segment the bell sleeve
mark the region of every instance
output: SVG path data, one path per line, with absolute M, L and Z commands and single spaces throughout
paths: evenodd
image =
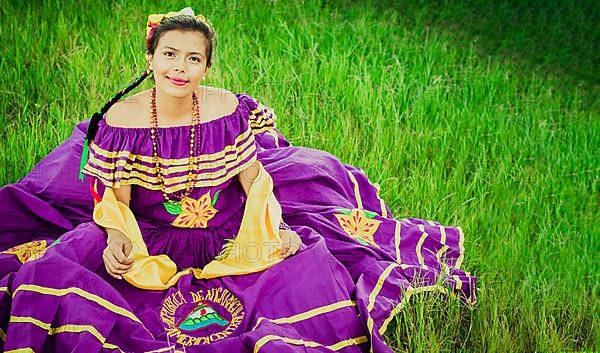
M 118 188 L 122 185 L 131 185 L 135 184 L 146 185 L 151 176 L 149 167 L 145 172 L 139 166 L 143 163 L 139 159 L 140 154 L 139 150 L 148 140 L 143 131 L 136 129 L 118 128 L 107 125 L 105 121 L 101 119 L 98 132 L 94 140 L 90 143 L 89 150 L 89 158 L 82 172 L 87 175 L 97 179 L 106 187 L 114 188 Z M 139 167 L 134 168 L 134 165 Z
M 260 102 L 254 98 L 246 94 L 241 96 L 249 111 L 248 122 L 251 128 L 257 144 L 261 149 L 266 149 L 286 147 L 291 145 L 284 137 L 277 128 L 277 116 L 272 108 Z

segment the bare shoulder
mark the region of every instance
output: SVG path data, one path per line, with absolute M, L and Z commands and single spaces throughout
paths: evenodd
M 107 111 L 105 119 L 107 124 L 114 127 L 124 127 L 128 128 L 141 127 L 149 127 L 149 116 L 146 92 L 144 91 L 123 99 L 116 103 Z
M 109 126 L 130 128 L 149 127 L 149 96 L 150 91 L 146 90 L 124 99 L 114 104 L 108 111 L 106 115 L 106 122 Z M 206 86 L 199 86 L 198 91 L 200 103 L 200 122 L 206 122 L 218 119 L 225 116 L 233 114 L 238 108 L 239 102 L 235 94 L 225 89 Z
M 221 88 L 205 86 L 199 86 L 198 88 L 200 103 L 200 111 L 201 121 L 205 122 L 217 119 L 221 117 L 229 115 L 233 113 L 237 110 L 239 102 L 235 94 L 225 89 Z

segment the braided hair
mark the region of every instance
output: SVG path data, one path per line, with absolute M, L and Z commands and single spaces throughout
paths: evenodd
M 149 42 L 146 53 L 154 56 L 157 45 L 161 37 L 167 32 L 173 30 L 177 30 L 202 33 L 205 37 L 207 50 L 206 56 L 207 58 L 207 67 L 210 67 L 212 63 L 212 57 L 213 51 L 216 46 L 216 36 L 211 25 L 189 15 L 179 15 L 167 18 L 164 18 L 156 28 Z M 98 130 L 99 122 L 110 108 L 124 96 L 142 83 L 151 74 L 151 70 L 147 69 L 127 87 L 119 91 L 109 100 L 103 105 L 101 109 L 93 114 L 86 131 L 85 136 L 80 164 L 79 179 L 83 181 L 83 171 L 88 159 L 89 145 L 93 140 Z

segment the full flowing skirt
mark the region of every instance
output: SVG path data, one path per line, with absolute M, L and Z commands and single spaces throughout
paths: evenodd
M 379 195 L 379 186 L 372 184 L 362 170 L 341 162 L 328 152 L 290 145 L 278 131 L 256 140 L 260 145 L 258 158 L 273 178 L 275 196 L 281 205 L 284 221 L 301 236 L 303 244 L 298 253 L 262 272 L 203 280 L 185 274 L 174 287 L 160 291 L 143 290 L 108 275 L 102 261 L 102 252 L 106 246 L 106 232 L 92 221 L 93 200 L 87 182 L 82 183 L 77 177 L 86 121 L 76 127 L 71 137 L 53 151 L 19 182 L 0 188 L 0 348 L 6 351 L 53 352 L 330 352 L 393 352 L 381 339 L 389 323 L 414 292 L 436 290 L 456 296 L 469 305 L 474 305 L 476 278 L 460 269 L 464 254 L 464 237 L 460 228 L 414 218 L 396 219 Z M 156 230 L 153 239 L 145 239 L 152 254 L 168 253 L 171 258 L 190 250 L 200 267 L 217 254 L 227 236 L 240 226 L 242 212 L 236 212 L 228 222 L 217 229 L 207 228 L 186 243 L 184 235 Z

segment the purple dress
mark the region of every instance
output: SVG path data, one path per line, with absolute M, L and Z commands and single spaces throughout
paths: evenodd
M 464 254 L 462 230 L 419 219 L 395 219 L 379 194 L 379 186 L 371 183 L 361 169 L 340 162 L 335 156 L 323 151 L 290 145 L 276 128 L 274 111 L 246 94 L 235 94 L 240 102 L 234 113 L 196 126 L 195 162 L 198 166 L 194 187 L 188 197 L 197 203 L 191 213 L 169 213 L 163 206 L 164 198 L 154 170 L 150 128 L 115 128 L 101 121 L 85 170 L 84 184 L 77 179 L 86 121 L 78 125 L 70 138 L 48 155 L 22 181 L 0 188 L 0 348 L 7 351 L 20 349 L 37 352 L 279 352 L 393 352 L 381 339 L 389 323 L 414 292 L 436 290 L 456 295 L 470 305 L 475 304 L 475 277 L 460 269 Z M 151 255 L 167 254 L 180 269 L 191 267 L 201 268 L 217 256 L 227 241 L 237 236 L 247 200 L 236 174 L 258 159 L 273 179 L 274 193 L 281 206 L 284 221 L 302 237 L 303 245 L 298 253 L 262 272 L 203 280 L 185 274 L 174 287 L 160 291 L 143 290 L 107 275 L 101 256 L 106 244 L 106 232 L 92 221 L 94 198 L 100 198 L 106 186 L 132 185 L 131 208 Z M 158 128 L 158 148 L 168 194 L 184 192 L 188 169 L 190 126 Z

